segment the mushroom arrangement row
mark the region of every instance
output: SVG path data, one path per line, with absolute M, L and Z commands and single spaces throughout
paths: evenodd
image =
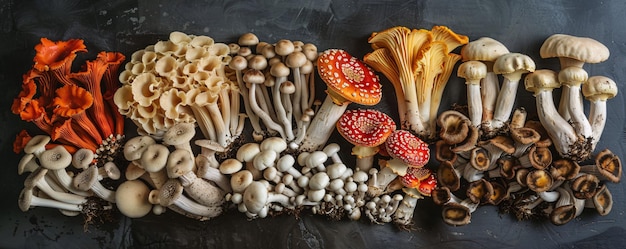
M 621 161 L 607 149 L 597 154 L 594 165 L 585 165 L 594 152 L 606 120 L 606 101 L 618 93 L 614 81 L 602 76 L 588 77 L 582 63 L 598 63 L 609 57 L 607 48 L 592 39 L 557 34 L 547 39 L 540 51 L 542 58 L 559 57 L 563 67 L 560 72 L 537 68 L 530 56 L 510 52 L 501 42 L 485 37 L 473 41 L 440 25 L 428 30 L 396 27 L 372 34 L 368 40 L 373 50 L 361 60 L 338 48 L 318 52 L 316 45 L 284 39 L 274 43 L 262 42 L 252 33 L 242 35 L 236 43 L 220 43 L 207 36 L 172 32 L 168 39 L 134 52 L 117 78 L 117 67 L 125 57 L 116 53 L 101 53 L 96 61 L 88 62 L 85 73 L 69 73 L 76 52 L 84 50 L 83 41 L 53 42 L 41 39 L 34 69 L 24 76 L 23 90 L 13 103 L 12 110 L 51 136 L 20 134 L 15 143 L 15 153 L 25 152 L 17 173 L 30 172 L 20 199 L 20 208 L 25 211 L 34 206 L 55 207 L 67 215 L 85 214 L 90 220 L 114 209 L 133 219 L 170 210 L 194 219 L 208 220 L 233 207 L 252 219 L 285 213 L 299 215 L 305 210 L 334 219 L 366 219 L 376 224 L 393 223 L 402 228 L 410 228 L 419 199 L 430 198 L 440 206 L 445 223 L 462 226 L 470 222 L 471 213 L 483 204 L 497 205 L 523 219 L 538 214 L 548 216 L 554 224 L 563 224 L 580 214 L 585 206 L 595 206 L 602 216 L 611 210 L 612 198 L 606 183 L 621 180 Z M 439 110 L 444 88 L 459 61 L 457 76 L 466 80 L 467 111 Z M 394 88 L 398 100 L 399 122 L 379 110 L 362 108 L 347 109 L 350 103 L 373 107 L 382 99 L 381 83 L 374 70 L 382 73 Z M 528 120 L 525 108 L 514 109 L 517 90 L 522 80 L 526 89 L 535 94 L 539 120 Z M 345 149 L 327 141 L 335 130 L 350 144 L 355 165 L 347 165 Z M 122 144 L 124 115 L 136 124 L 139 135 Z M 316 75 L 328 86 L 323 100 L 316 99 Z M 563 88 L 559 108 L 552 102 L 552 89 Z M 583 112 L 581 95 L 590 100 L 591 111 L 588 117 Z M 432 164 L 429 145 L 434 145 L 437 165 Z M 83 111 L 63 112 L 66 105 Z M 73 129 L 55 127 L 63 122 Z

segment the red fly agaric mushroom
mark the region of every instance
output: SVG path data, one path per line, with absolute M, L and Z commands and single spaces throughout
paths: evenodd
M 387 153 L 389 153 L 391 157 L 398 159 L 405 163 L 409 167 L 422 167 L 427 164 L 430 158 L 430 151 L 427 143 L 424 142 L 410 132 L 405 130 L 395 130 L 388 138 L 385 143 Z
M 381 85 L 377 75 L 365 64 L 345 51 L 338 49 L 329 49 L 320 54 L 317 62 L 319 75 L 327 85 L 327 97 L 310 124 L 300 149 L 302 151 L 310 151 L 319 149 L 323 146 L 330 136 L 337 121 L 346 109 L 348 104 L 352 102 L 364 105 L 374 105 L 378 103 L 382 96 Z
M 379 145 L 383 144 L 387 138 L 396 128 L 395 122 L 385 113 L 372 109 L 359 109 L 355 110 L 349 110 L 344 113 L 337 122 L 337 130 L 347 141 L 354 145 L 351 153 L 357 157 L 356 168 L 367 172 L 373 165 L 373 157 L 379 150 Z

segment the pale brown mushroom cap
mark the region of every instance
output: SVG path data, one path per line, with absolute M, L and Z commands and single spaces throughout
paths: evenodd
M 178 123 L 173 126 L 164 134 L 163 139 L 163 143 L 174 146 L 186 143 L 189 143 L 196 133 L 195 130 L 195 125 L 192 123 Z
M 71 164 L 72 159 L 72 155 L 66 150 L 64 146 L 57 146 L 47 150 L 41 153 L 39 160 L 42 167 L 52 170 L 64 169 Z
M 131 161 L 140 159 L 143 152 L 149 145 L 157 143 L 154 139 L 149 136 L 136 136 L 127 141 L 124 146 L 123 152 L 125 159 Z
M 466 79 L 466 84 L 478 84 L 480 79 L 485 78 L 487 74 L 487 66 L 482 62 L 472 60 L 474 61 L 467 61 L 460 64 L 458 68 L 457 75 L 459 77 Z
M 150 190 L 146 184 L 139 180 L 130 180 L 124 182 L 120 184 L 115 192 L 116 205 L 119 211 L 124 215 L 130 218 L 137 218 L 142 217 L 146 215 L 151 211 L 152 207 L 148 200 Z
M 148 146 L 142 154 L 140 161 L 140 165 L 145 171 L 150 172 L 157 172 L 164 168 L 167 162 L 168 157 L 170 153 L 168 147 L 162 144 L 153 144 Z
M 610 54 L 609 50 L 606 46 L 594 39 L 585 37 L 580 37 L 563 34 L 554 34 L 547 38 L 542 45 L 540 49 L 540 55 L 542 58 L 563 57 L 573 59 L 585 63 L 599 63 L 608 59 Z
M 478 39 L 470 42 L 464 46 L 461 50 L 461 55 L 464 61 L 472 60 L 485 61 L 489 61 L 493 62 L 501 55 L 509 53 L 509 50 L 503 44 L 496 40 L 492 38 L 488 37 L 482 37 Z
M 529 56 L 519 53 L 510 53 L 499 56 L 495 61 L 493 69 L 494 73 L 499 74 L 508 75 L 514 74 L 517 81 L 521 75 L 522 74 L 535 71 L 536 66 L 533 60 Z M 511 76 L 504 76 L 509 77 Z
M 437 125 L 441 128 L 439 134 L 442 140 L 446 143 L 451 145 L 460 143 L 464 141 L 469 135 L 470 130 L 471 122 L 466 116 L 461 113 L 457 111 L 452 110 L 448 110 L 443 112 L 438 116 L 437 121 Z
M 608 149 L 605 149 L 599 153 L 596 157 L 595 163 L 597 168 L 600 173 L 610 181 L 614 183 L 619 183 L 621 179 L 622 173 L 622 166 L 620 158 Z
M 616 96 L 618 92 L 617 84 L 611 79 L 607 77 L 603 76 L 593 76 L 589 77 L 587 83 L 582 86 L 582 92 L 585 97 L 590 100 L 596 101 L 601 100 L 605 100 L 610 99 Z
M 241 46 L 254 46 L 258 44 L 259 43 L 259 39 L 255 34 L 251 33 L 246 33 L 242 35 L 241 35 L 238 40 L 238 44 Z
M 608 215 L 612 209 L 613 204 L 613 200 L 612 195 L 606 185 L 602 185 L 600 188 L 592 198 L 596 211 L 602 216 Z
M 558 81 L 558 77 L 557 73 L 551 70 L 547 69 L 540 69 L 528 74 L 525 78 L 525 89 L 531 92 L 536 93 L 540 90 L 545 89 L 550 90 L 561 87 Z
M 476 181 L 471 182 L 467 189 L 466 193 L 468 197 L 472 202 L 477 203 L 486 203 L 491 198 L 494 193 L 493 185 L 485 179 L 483 178 Z
M 523 128 L 520 128 L 510 129 L 510 135 L 516 143 L 522 144 L 524 145 L 533 144 L 537 142 L 541 139 L 541 135 L 536 131 L 534 129 L 522 127 Z
M 449 191 L 457 191 L 460 187 L 460 176 L 454 171 L 452 163 L 448 161 L 444 161 L 440 163 L 440 164 L 437 170 L 437 179 L 440 186 L 449 189 Z
M 550 213 L 549 217 L 551 222 L 555 225 L 563 225 L 575 218 L 576 210 L 575 205 L 573 204 L 567 204 L 569 205 L 564 205 L 556 208 Z
M 51 137 L 46 135 L 36 135 L 31 138 L 27 143 L 23 149 L 25 153 L 30 154 L 40 152 L 44 150 L 45 150 L 45 145 L 49 143 L 51 139 Z
M 498 167 L 500 170 L 500 175 L 504 178 L 510 180 L 514 178 L 516 174 L 517 168 L 518 170 L 521 166 L 519 160 L 515 157 L 511 155 L 504 155 L 497 159 L 496 163 Z
M 581 199 L 587 199 L 591 198 L 595 194 L 600 183 L 599 179 L 595 176 L 591 174 L 582 174 L 571 181 L 571 187 L 574 197 Z
M 579 173 L 580 167 L 577 163 L 569 159 L 564 158 L 556 160 L 552 163 L 552 167 L 550 167 L 550 172 L 555 180 L 569 180 L 574 178 Z
M 229 158 L 225 160 L 220 164 L 219 169 L 220 173 L 228 175 L 235 173 L 239 171 L 243 168 L 243 166 L 242 162 L 241 162 L 236 159 L 232 158 Z M 200 171 L 200 167 L 198 167 L 198 175 L 203 175 Z
M 568 67 L 559 71 L 558 75 L 558 79 L 559 81 L 562 85 L 573 86 L 577 86 L 583 84 L 587 81 L 589 77 L 587 72 L 583 69 L 578 67 Z
M 450 225 L 458 226 L 465 225 L 469 224 L 471 220 L 471 214 L 470 209 L 466 206 L 457 203 L 451 202 L 443 205 L 442 213 L 443 221 Z
M 526 184 L 528 188 L 536 192 L 544 192 L 549 190 L 552 186 L 554 182 L 554 181 L 550 173 L 546 170 L 542 170 L 534 169 L 536 170 L 531 170 L 529 173 L 526 177 Z
M 192 171 L 194 166 L 194 160 L 191 154 L 187 151 L 182 149 L 178 149 L 170 153 L 168 159 L 167 157 L 167 162 L 166 169 L 168 177 L 172 178 L 176 178 L 183 175 L 188 172 Z

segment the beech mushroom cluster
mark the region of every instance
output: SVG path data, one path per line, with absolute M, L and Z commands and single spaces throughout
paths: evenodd
M 11 111 L 25 121 L 33 123 L 43 132 L 49 135 L 53 142 L 64 145 L 71 152 L 84 148 L 96 153 L 96 161 L 101 165 L 114 159 L 124 135 L 124 118 L 118 112 L 113 102 L 113 96 L 119 85 L 117 78 L 118 68 L 125 58 L 121 53 L 113 52 L 100 52 L 95 60 L 85 61 L 80 72 L 73 72 L 74 61 L 78 53 L 87 51 L 83 41 L 79 39 L 73 39 L 65 41 L 52 41 L 43 37 L 40 43 L 35 46 L 36 54 L 33 60 L 34 64 L 30 70 L 23 75 L 22 89 L 18 95 L 13 101 Z M 20 152 L 25 143 L 16 140 L 13 151 Z M 27 133 L 23 131 L 23 137 L 28 137 Z
M 197 125 L 205 138 L 216 142 L 225 147 L 232 143 L 242 132 L 244 125 L 244 118 L 239 112 L 239 86 L 226 75 L 226 69 L 232 58 L 228 44 L 216 42 L 210 37 L 202 35 L 189 35 L 176 31 L 169 34 L 168 40 L 158 42 L 134 53 L 119 76 L 122 86 L 115 92 L 114 100 L 121 113 L 132 120 L 137 126 L 140 134 L 153 136 L 158 139 L 171 127 L 178 123 L 191 123 Z
M 609 190 L 605 186 L 607 182 L 619 182 L 621 175 L 621 161 L 607 149 L 597 155 L 595 164 L 581 167 L 577 161 L 551 154 L 553 141 L 539 121 L 527 120 L 525 110 L 520 108 L 515 110 L 510 121 L 507 125 L 509 131 L 488 139 L 482 139 L 477 135 L 477 128 L 471 125 L 470 119 L 460 112 L 451 110 L 443 112 L 438 119 L 441 140 L 436 142 L 436 159 L 440 163 L 437 169 L 437 178 L 439 185 L 433 192 L 433 201 L 442 206 L 442 216 L 444 221 L 451 225 L 467 225 L 471 220 L 471 214 L 479 205 L 496 205 L 506 212 L 513 212 L 519 220 L 535 217 L 549 217 L 553 224 L 562 225 L 581 214 L 586 202 L 588 207 L 595 207 L 601 215 L 606 215 L 610 210 L 612 203 Z M 593 201 L 596 197 L 601 198 L 603 203 L 594 206 Z
M 23 149 L 24 155 L 18 165 L 18 175 L 29 174 L 24 182 L 24 188 L 20 194 L 18 201 L 19 208 L 24 212 L 35 207 L 45 207 L 58 209 L 63 214 L 68 216 L 83 215 L 87 224 L 96 218 L 103 219 L 106 213 L 111 211 L 115 200 L 116 191 L 112 189 L 109 182 L 103 184 L 107 179 L 116 180 L 120 178 L 120 169 L 112 162 L 108 162 L 103 166 L 99 167 L 92 163 L 94 156 L 94 152 L 88 149 L 82 149 L 72 155 L 64 146 L 49 143 L 52 139 L 46 135 L 38 135 L 33 137 L 28 141 Z
M 317 48 L 314 44 L 282 39 L 274 43 L 259 41 L 258 37 L 251 32 L 240 36 L 238 42 L 229 44 L 232 58 L 227 67 L 226 71 L 232 81 L 236 83 L 241 93 L 245 111 L 253 129 L 253 137 L 255 141 L 262 141 L 264 137 L 279 136 L 287 142 L 291 150 L 297 149 L 304 138 L 314 114 L 315 92 L 315 69 L 318 55 Z

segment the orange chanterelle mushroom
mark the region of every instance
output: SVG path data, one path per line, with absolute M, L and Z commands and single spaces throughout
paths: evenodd
M 36 53 L 33 68 L 23 75 L 22 90 L 14 100 L 11 109 L 13 113 L 19 115 L 22 120 L 34 123 L 37 127 L 50 136 L 52 140 L 72 151 L 82 148 L 101 153 L 98 158 L 103 164 L 113 158 L 122 139 L 124 120 L 112 103 L 112 96 L 119 86 L 117 75 L 118 67 L 125 57 L 121 53 L 113 52 L 101 52 L 95 61 L 87 61 L 80 72 L 72 72 L 73 63 L 78 53 L 87 51 L 83 41 L 79 39 L 73 39 L 65 41 L 52 41 L 43 37 L 40 44 L 35 47 Z

